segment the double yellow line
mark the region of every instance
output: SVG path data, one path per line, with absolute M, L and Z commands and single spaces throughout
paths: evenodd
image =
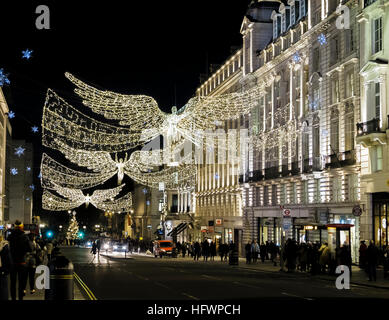
M 97 299 L 93 293 L 88 287 L 74 271 L 74 277 L 80 285 L 83 288 L 90 299 L 91 300 L 97 300 Z

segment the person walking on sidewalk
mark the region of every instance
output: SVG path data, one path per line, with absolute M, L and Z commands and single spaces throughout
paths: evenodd
M 384 249 L 384 259 L 383 263 L 384 269 L 384 279 L 388 279 L 389 277 L 389 246 L 385 246 Z
M 360 247 L 359 250 L 359 267 L 365 271 L 365 272 L 367 271 L 366 267 L 367 259 L 367 247 L 365 243 L 365 241 L 361 241 Z
M 8 276 L 10 272 L 11 268 L 11 259 L 9 245 L 8 241 L 4 240 L 3 236 L 1 234 L 0 236 L 0 301 L 4 300 L 8 300 L 8 293 L 9 289 L 8 284 Z
M 12 300 L 16 300 L 16 283 L 18 280 L 18 294 L 19 300 L 23 300 L 24 292 L 26 288 L 27 275 L 26 260 L 26 254 L 32 251 L 32 248 L 28 239 L 23 230 L 23 225 L 18 219 L 15 223 L 14 228 L 8 238 L 10 249 L 12 264 L 10 275 L 11 283 L 11 296 Z
M 196 243 L 194 245 L 194 260 L 197 261 L 199 260 L 201 249 L 201 247 L 198 241 L 196 241 Z
M 251 246 L 251 252 L 252 258 L 254 263 L 257 263 L 258 256 L 260 252 L 260 247 L 256 240 L 254 240 Z
M 187 248 L 187 247 L 186 243 L 183 243 L 182 248 L 182 256 L 184 259 L 186 254 Z
M 370 241 L 370 243 L 367 249 L 367 262 L 369 281 L 376 281 L 376 270 L 378 258 L 378 250 L 373 241 Z
M 271 261 L 273 262 L 274 266 L 277 266 L 277 262 L 276 261 L 278 252 L 278 248 L 276 244 L 272 241 L 271 240 L 269 248 L 271 257 Z
M 205 239 L 203 243 L 202 244 L 202 249 L 203 261 L 208 261 L 209 253 L 209 248 L 210 250 L 208 239 Z
M 32 250 L 32 251 L 27 254 L 26 262 L 27 270 L 27 278 L 30 288 L 30 293 L 33 294 L 35 293 L 35 276 L 37 265 L 37 260 L 39 259 L 41 250 L 38 244 L 36 243 L 34 234 L 29 234 L 28 236 Z
M 248 242 L 245 247 L 246 260 L 246 264 L 250 264 L 251 262 L 251 246 L 252 246 L 250 242 Z
M 47 250 L 47 253 L 48 261 L 52 260 L 51 259 L 52 252 L 53 248 L 53 245 L 51 241 L 49 241 L 46 246 Z
M 266 246 L 263 242 L 260 246 L 260 255 L 262 263 L 264 263 L 266 256 Z
M 210 256 L 212 261 L 214 261 L 214 259 L 217 254 L 216 244 L 213 240 L 210 245 Z

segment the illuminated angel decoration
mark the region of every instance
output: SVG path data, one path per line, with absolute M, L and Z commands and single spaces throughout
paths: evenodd
M 68 159 L 79 166 L 88 168 L 90 170 L 97 173 L 99 177 L 111 177 L 117 173 L 118 175 L 118 183 L 121 183 L 125 174 L 134 180 L 150 187 L 158 188 L 158 183 L 166 180 L 168 185 L 171 187 L 175 185 L 175 180 L 174 175 L 177 174 L 177 181 L 186 180 L 191 176 L 197 174 L 193 165 L 188 165 L 189 167 L 185 169 L 185 165 L 188 161 L 186 157 L 181 160 L 183 165 L 179 165 L 156 172 L 152 172 L 155 167 L 160 167 L 163 163 L 163 150 L 145 151 L 134 151 L 128 160 L 127 153 L 123 160 L 123 158 L 118 159 L 117 153 L 114 161 L 108 152 L 100 151 L 87 151 L 73 148 L 58 140 L 55 140 L 53 145 L 58 150 Z M 190 153 L 187 157 L 192 157 Z
M 109 91 L 101 91 L 79 80 L 69 73 L 64 74 L 78 88 L 74 90 L 83 100 L 83 104 L 88 107 L 94 112 L 103 116 L 108 119 L 119 121 L 120 125 L 124 126 L 133 133 L 138 132 L 140 141 L 144 143 L 151 140 L 160 135 L 164 136 L 171 143 L 183 138 L 199 145 L 204 137 L 203 131 L 207 129 L 213 129 L 224 120 L 235 119 L 239 118 L 241 115 L 249 113 L 252 108 L 256 106 L 262 89 L 256 86 L 252 89 L 242 92 L 238 92 L 214 96 L 200 96 L 191 98 L 185 106 L 179 110 L 175 107 L 172 108 L 172 113 L 166 113 L 160 110 L 156 101 L 151 97 L 143 95 L 128 95 L 116 93 Z
M 109 200 L 114 198 L 123 190 L 124 184 L 113 189 L 101 190 L 95 190 L 90 196 L 89 194 L 85 195 L 84 194 L 81 189 L 74 189 L 62 187 L 54 184 L 53 188 L 58 194 L 65 198 L 65 200 L 57 196 L 46 190 L 45 189 L 44 196 L 42 202 L 43 208 L 47 210 L 54 210 L 59 211 L 72 209 L 70 207 L 75 208 L 80 206 L 85 203 L 87 208 L 90 202 L 93 205 L 98 208 L 101 204 Z

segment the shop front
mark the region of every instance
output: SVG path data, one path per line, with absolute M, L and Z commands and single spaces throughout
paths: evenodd
M 373 202 L 373 215 L 372 213 L 373 219 L 372 224 L 374 232 L 373 235 L 373 241 L 375 242 L 376 246 L 381 247 L 389 245 L 388 238 L 388 229 L 389 207 L 389 193 L 381 192 L 383 193 L 374 193 L 372 198 Z

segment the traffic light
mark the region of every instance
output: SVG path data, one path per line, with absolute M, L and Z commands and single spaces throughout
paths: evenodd
M 46 232 L 46 237 L 48 238 L 52 238 L 53 236 L 53 232 L 49 230 Z
M 78 237 L 81 239 L 85 238 L 84 237 L 84 232 L 81 231 L 78 233 Z

